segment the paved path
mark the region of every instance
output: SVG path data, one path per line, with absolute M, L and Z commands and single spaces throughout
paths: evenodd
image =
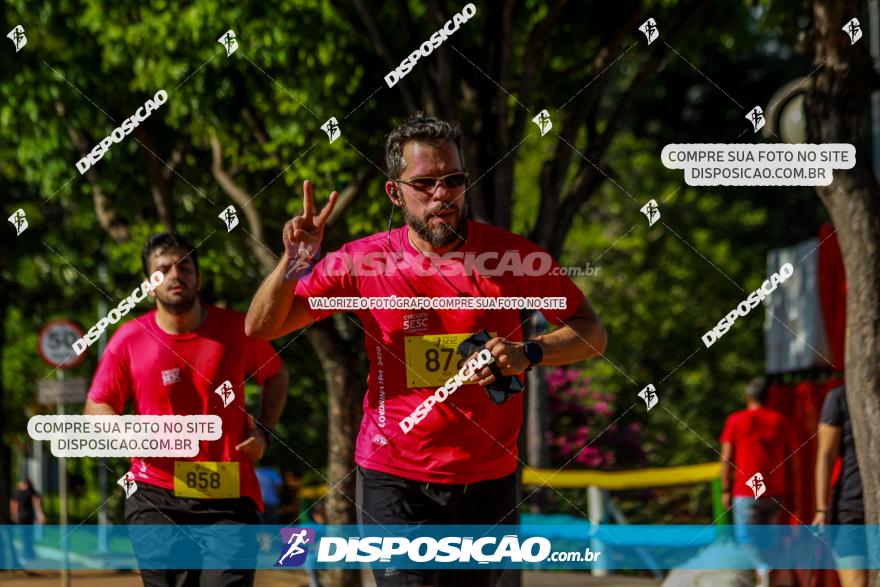
M 524 587 L 626 587 L 656 587 L 661 583 L 653 579 L 616 576 L 601 578 L 595 578 L 586 573 L 558 572 L 525 572 Z M 142 587 L 142 582 L 137 574 L 100 571 L 77 571 L 72 573 L 71 587 Z M 0 572 L 0 584 L 4 587 L 61 587 L 59 572 L 43 571 L 37 576 L 28 576 L 21 572 Z M 308 587 L 308 578 L 304 571 L 269 571 L 257 572 L 256 587 Z M 372 577 L 365 577 L 364 586 L 373 585 Z

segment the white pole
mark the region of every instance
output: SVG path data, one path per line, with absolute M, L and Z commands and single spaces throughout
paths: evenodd
M 609 556 L 606 550 L 607 546 L 598 536 L 596 529 L 606 520 L 605 509 L 604 489 L 594 486 L 588 486 L 587 490 L 588 508 L 588 512 L 591 522 L 592 529 L 589 548 L 594 553 L 602 553 L 595 561 L 591 569 L 592 576 L 599 577 L 604 577 L 608 576 L 608 570 L 603 561 Z
M 58 457 L 59 490 L 60 522 L 60 529 L 62 541 L 63 562 L 61 573 L 61 587 L 70 587 L 69 555 L 67 535 L 68 515 L 67 501 L 68 485 L 67 480 L 66 461 L 66 457 Z M 58 415 L 65 416 L 65 410 L 63 401 L 59 401 L 57 405 L 58 411 Z M 58 381 L 64 381 L 64 371 L 58 368 Z

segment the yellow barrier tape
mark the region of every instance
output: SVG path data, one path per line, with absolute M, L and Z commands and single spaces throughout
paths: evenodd
M 605 471 L 557 471 L 550 469 L 535 469 L 527 468 L 523 470 L 522 483 L 527 486 L 539 486 L 543 484 L 555 488 L 584 488 L 592 486 L 610 490 L 616 490 L 692 484 L 711 481 L 720 477 L 720 463 L 714 462 L 705 464 L 660 468 L 649 468 L 640 470 L 611 472 Z
M 314 499 L 316 500 L 326 495 L 329 489 L 328 485 L 324 484 L 319 486 L 304 487 L 300 490 L 299 497 L 305 499 Z
M 703 464 L 661 468 L 651 468 L 629 471 L 556 471 L 552 469 L 540 469 L 524 468 L 522 475 L 522 484 L 526 486 L 545 486 L 559 489 L 568 488 L 584 488 L 592 486 L 610 490 L 616 490 L 694 484 L 711 481 L 720 477 L 720 463 L 713 462 Z M 300 497 L 307 499 L 317 499 L 327 494 L 328 485 L 301 488 Z

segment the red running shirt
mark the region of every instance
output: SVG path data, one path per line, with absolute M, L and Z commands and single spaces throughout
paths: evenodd
M 131 470 L 137 481 L 173 490 L 174 462 L 179 460 L 229 462 L 239 461 L 240 495 L 252 498 L 261 510 L 263 506 L 260 489 L 250 459 L 242 458 L 235 446 L 247 438 L 247 414 L 245 410 L 244 385 L 246 375 L 259 385 L 279 372 L 282 363 L 269 343 L 247 337 L 244 332 L 244 313 L 206 305 L 207 316 L 202 325 L 193 332 L 175 335 L 166 333 L 156 324 L 156 309 L 125 324 L 112 336 L 99 362 L 88 396 L 91 401 L 110 405 L 117 413 L 122 414 L 126 403 L 131 399 L 135 415 L 220 415 L 222 422 L 222 437 L 214 441 L 202 441 L 198 455 L 190 459 L 158 458 L 133 458 Z M 232 383 L 235 397 L 226 408 L 216 390 L 226 379 Z
M 764 498 L 786 496 L 788 489 L 787 468 L 792 462 L 790 458 L 795 451 L 791 429 L 784 416 L 773 410 L 761 407 L 753 410 L 743 410 L 732 413 L 727 419 L 720 438 L 721 443 L 731 443 L 733 448 L 732 462 L 736 469 L 732 493 L 733 497 L 754 497 L 753 490 L 745 483 L 756 473 L 761 473 L 766 487 Z
M 370 366 L 355 459 L 359 466 L 418 481 L 432 483 L 465 484 L 504 477 L 516 471 L 518 460 L 517 439 L 523 417 L 523 394 L 518 394 L 499 406 L 493 403 L 480 385 L 463 385 L 433 409 L 405 435 L 398 424 L 460 368 L 456 342 L 482 329 L 510 341 L 524 340 L 519 310 L 423 310 L 373 309 L 351 311 L 360 319 Z M 537 276 L 481 275 L 480 263 L 469 262 L 475 269 L 470 276 L 460 266 L 468 264 L 468 254 L 490 253 L 496 260 L 482 265 L 496 272 L 506 252 L 518 251 L 523 258 L 532 253 L 547 253 L 525 238 L 485 224 L 469 221 L 467 239 L 455 252 L 458 259 L 428 259 L 410 244 L 406 226 L 349 243 L 318 262 L 311 273 L 297 283 L 296 294 L 300 297 L 459 297 L 529 297 L 566 297 L 566 309 L 542 311 L 550 324 L 556 326 L 573 314 L 585 296 L 567 276 L 545 274 Z M 395 265 L 396 271 L 375 271 L 376 267 L 397 256 L 424 261 L 423 267 Z M 344 268 L 366 252 L 375 254 L 361 266 L 373 275 L 354 274 Z M 329 316 L 334 311 L 310 309 L 310 313 L 316 320 Z

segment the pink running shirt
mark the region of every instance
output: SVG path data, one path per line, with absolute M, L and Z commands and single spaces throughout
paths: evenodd
M 249 373 L 254 382 L 261 384 L 278 373 L 282 363 L 269 343 L 247 337 L 244 332 L 244 313 L 207 305 L 207 318 L 196 331 L 177 335 L 165 333 L 156 323 L 156 309 L 124 324 L 111 338 L 99 362 L 88 396 L 91 401 L 108 404 L 121 415 L 129 399 L 133 404 L 132 413 L 140 415 L 191 415 L 216 414 L 222 418 L 222 437 L 214 441 L 202 441 L 198 456 L 190 459 L 158 458 L 133 458 L 131 469 L 136 481 L 173 490 L 174 462 L 179 460 L 239 462 L 240 496 L 252 498 L 262 512 L 263 505 L 260 490 L 251 460 L 241 457 L 235 446 L 246 439 L 248 426 L 244 397 L 244 380 Z M 235 397 L 226 408 L 216 390 L 226 379 L 232 383 Z
M 354 311 L 362 325 L 370 368 L 355 458 L 359 466 L 418 481 L 432 483 L 465 484 L 504 477 L 516 471 L 518 459 L 517 439 L 523 417 L 523 394 L 517 394 L 501 405 L 494 404 L 479 384 L 463 385 L 443 402 L 438 404 L 405 435 L 398 424 L 460 368 L 456 341 L 482 329 L 513 342 L 524 340 L 519 310 L 397 310 L 374 309 Z M 353 241 L 318 262 L 311 273 L 296 284 L 297 297 L 374 297 L 399 296 L 455 297 L 465 295 L 475 297 L 566 297 L 566 310 L 542 312 L 549 322 L 556 326 L 573 314 L 585 296 L 568 277 L 559 275 L 517 276 L 464 275 L 456 268 L 464 263 L 468 253 L 497 253 L 499 261 L 507 251 L 519 251 L 523 258 L 530 253 L 546 253 L 527 239 L 489 225 L 469 220 L 467 239 L 456 251 L 460 258 L 429 261 L 410 244 L 405 227 Z M 344 265 L 365 253 L 375 253 L 373 260 L 364 261 L 363 268 L 377 267 L 373 261 L 397 255 L 424 260 L 424 270 L 398 266 L 395 272 L 372 271 L 373 275 L 352 275 Z M 308 309 L 316 320 L 329 316 L 333 311 Z M 439 269 L 429 276 L 430 261 Z M 494 269 L 497 261 L 486 265 Z

